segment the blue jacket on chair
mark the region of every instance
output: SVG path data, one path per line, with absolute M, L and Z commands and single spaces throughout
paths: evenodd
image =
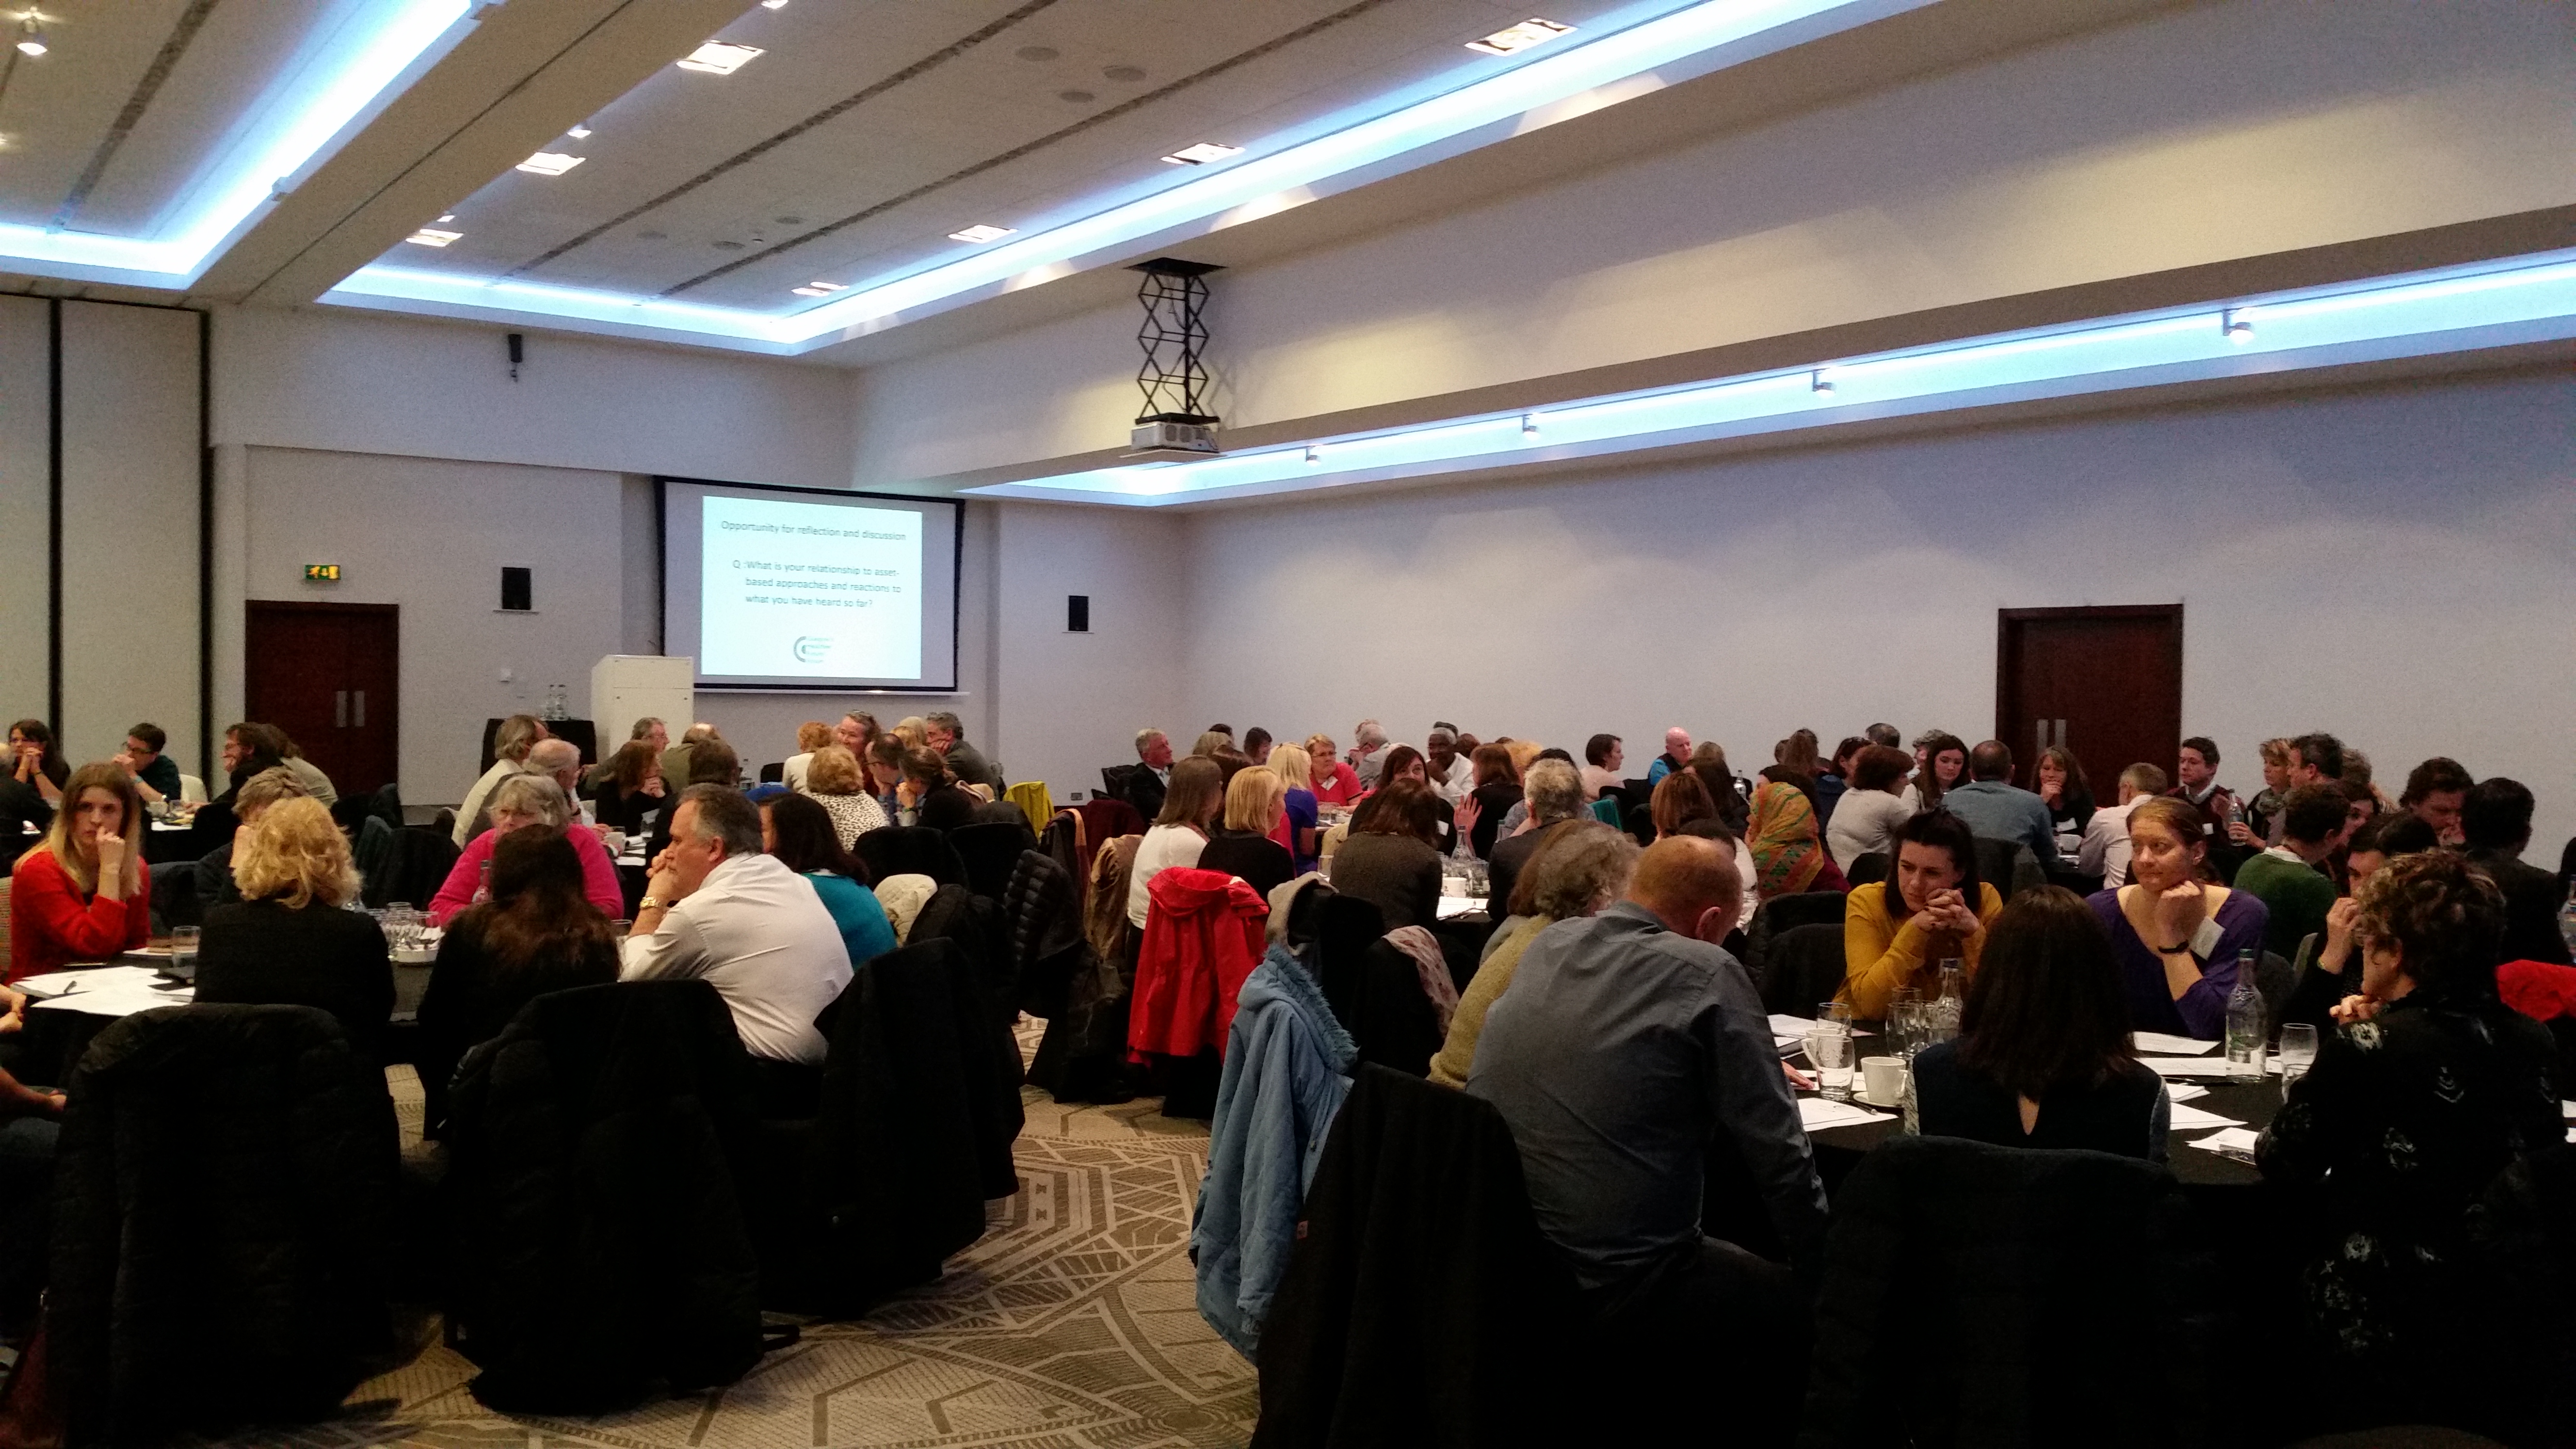
M 1211 1128 L 1210 1160 L 1194 1216 L 1191 1243 L 1200 1313 L 1218 1333 L 1249 1358 L 1255 1355 L 1260 1330 L 1293 1248 L 1302 1204 L 1331 1126 L 1350 1088 L 1357 1045 L 1336 1018 L 1313 976 L 1286 947 L 1274 945 L 1238 992 L 1238 1009 L 1230 1029 Z

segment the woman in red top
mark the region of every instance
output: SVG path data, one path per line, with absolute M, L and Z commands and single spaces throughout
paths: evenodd
M 72 771 L 62 791 L 65 802 L 43 841 L 16 861 L 11 897 L 12 921 L 9 981 L 60 970 L 73 963 L 102 961 L 145 944 L 149 939 L 148 876 L 139 859 L 144 810 L 128 776 L 114 764 L 100 761 Z
M 1346 806 L 1356 804 L 1362 793 L 1360 781 L 1351 766 L 1337 758 L 1335 743 L 1330 737 L 1319 733 L 1309 737 L 1306 746 L 1312 762 L 1312 777 L 1309 787 L 1319 805 Z

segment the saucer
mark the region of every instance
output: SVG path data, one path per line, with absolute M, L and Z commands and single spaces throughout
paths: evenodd
M 1863 1089 L 1856 1086 L 1851 1100 L 1882 1110 L 1895 1111 L 1901 1107 L 1901 1103 L 1894 1100 L 1883 1101 L 1872 1096 Z

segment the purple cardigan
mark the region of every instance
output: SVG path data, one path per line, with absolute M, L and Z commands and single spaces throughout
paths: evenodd
M 2203 964 L 2203 977 L 2179 999 L 2172 998 L 2162 962 L 2136 932 L 2120 908 L 2117 890 L 2106 890 L 2089 897 L 2087 901 L 2110 935 L 2133 1030 L 2152 1031 L 2214 1041 L 2223 1035 L 2227 1000 L 2236 985 L 2238 953 L 2249 950 L 2260 954 L 2268 921 L 2268 910 L 2251 892 L 2233 890 L 2214 915 L 2223 935 L 2218 951 Z

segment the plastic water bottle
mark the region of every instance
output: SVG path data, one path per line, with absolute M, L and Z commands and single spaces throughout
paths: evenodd
M 2568 900 L 2562 907 L 2559 918 L 2563 938 L 2569 943 L 2571 953 L 2576 953 L 2576 888 L 2571 888 Z
M 2239 952 L 2236 983 L 2227 1001 L 2225 1021 L 2225 1049 L 2230 1075 L 2258 1078 L 2264 1074 L 2266 1045 L 2266 1020 L 2264 1004 L 2256 983 L 2257 965 L 2255 953 L 2249 950 Z

